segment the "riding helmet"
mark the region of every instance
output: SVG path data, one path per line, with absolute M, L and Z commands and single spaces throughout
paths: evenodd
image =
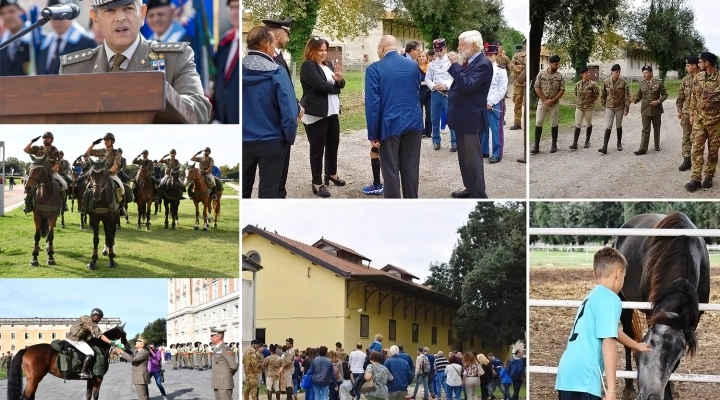
M 64 152 L 63 151 L 59 151 L 60 156 L 61 155 L 64 155 Z
M 54 135 L 50 132 L 45 132 L 42 136 L 43 140 L 45 138 L 49 138 L 54 139 Z
M 108 133 L 103 137 L 103 141 L 105 139 L 110 139 L 114 141 L 116 140 L 114 134 L 112 133 Z
M 144 150 L 140 153 L 143 154 L 148 154 L 149 153 L 148 150 Z
M 101 319 L 102 317 L 103 319 L 103 311 L 98 308 L 94 308 L 91 312 L 91 317 L 95 315 L 99 315 Z
M 206 147 L 204 151 L 207 151 L 209 154 L 211 151 L 212 150 L 208 147 Z
M 122 148 L 118 148 L 117 151 L 118 153 L 122 153 L 123 152 Z
M 170 154 L 176 154 L 176 150 L 175 149 L 171 149 L 170 152 Z

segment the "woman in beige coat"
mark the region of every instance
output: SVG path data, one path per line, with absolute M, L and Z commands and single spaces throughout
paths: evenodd
M 148 384 L 151 382 L 148 370 L 148 363 L 149 353 L 146 348 L 148 341 L 140 335 L 136 341 L 135 346 L 137 350 L 132 356 L 118 348 L 114 350 L 118 355 L 131 363 L 132 367 L 132 372 L 131 383 L 135 385 L 138 397 L 139 400 L 149 400 L 148 389 Z

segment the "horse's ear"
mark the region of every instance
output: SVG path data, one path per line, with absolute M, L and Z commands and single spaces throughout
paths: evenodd
M 36 158 L 34 155 L 30 154 L 29 155 L 30 157 L 33 162 L 37 159 Z
M 124 328 L 126 324 L 126 322 L 121 325 L 118 325 L 119 330 L 124 331 Z
M 196 165 L 195 161 L 190 168 L 191 168 L 195 169 Z

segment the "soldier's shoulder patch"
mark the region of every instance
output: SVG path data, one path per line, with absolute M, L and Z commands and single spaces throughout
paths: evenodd
M 99 47 L 98 49 L 88 49 L 79 51 L 72 53 L 67 54 L 60 57 L 61 64 L 64 66 L 74 64 L 79 62 L 84 61 L 90 60 L 95 53 L 99 51 Z
M 152 51 L 167 52 L 184 52 L 187 47 L 189 46 L 189 42 L 151 42 L 150 46 Z

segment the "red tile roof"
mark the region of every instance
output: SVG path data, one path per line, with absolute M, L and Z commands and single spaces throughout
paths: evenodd
M 319 245 L 324 243 L 330 246 L 335 248 L 352 254 L 363 259 L 364 260 L 370 261 L 372 260 L 360 254 L 356 251 L 352 249 L 336 243 L 329 240 L 323 237 L 316 242 L 311 246 L 316 247 Z
M 389 264 L 384 267 L 381 270 L 386 272 L 391 269 L 392 269 L 396 270 L 402 274 L 404 274 L 416 279 L 420 279 L 420 278 L 407 271 L 404 270 L 391 264 Z

